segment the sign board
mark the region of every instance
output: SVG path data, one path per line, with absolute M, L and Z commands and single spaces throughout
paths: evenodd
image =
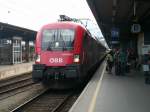
M 137 33 L 141 32 L 141 28 L 140 24 L 133 24 L 131 27 L 131 32 L 133 33 Z
M 143 65 L 143 71 L 145 72 L 149 71 L 149 65 Z
M 149 51 L 150 53 L 150 46 L 149 45 L 146 45 L 142 46 L 142 52 L 143 56 L 144 54 L 148 54 Z
M 111 41 L 112 44 L 118 44 L 120 42 L 118 41 Z
M 114 27 L 111 29 L 111 37 L 114 38 L 118 38 L 119 36 L 119 29 Z

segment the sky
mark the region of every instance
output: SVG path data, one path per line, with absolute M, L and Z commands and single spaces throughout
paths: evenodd
M 19 26 L 31 29 L 36 30 L 40 29 L 41 26 L 48 23 L 56 21 L 59 19 L 59 15 L 64 14 L 70 17 L 79 18 L 88 18 L 94 21 L 95 20 L 90 9 L 87 4 L 86 0 L 0 0 L 0 22 L 2 22 Z
M 59 15 L 65 14 L 66 15 L 73 18 L 86 18 L 91 19 L 95 24 L 96 22 L 96 21 L 86 1 L 87 0 L 0 0 L 0 22 L 7 23 L 9 24 L 18 26 L 37 31 L 44 25 L 52 22 L 56 22 L 59 18 Z M 101 33 L 101 32 L 96 33 L 100 35 L 100 37 L 103 37 Z M 102 41 L 105 39 L 101 39 Z

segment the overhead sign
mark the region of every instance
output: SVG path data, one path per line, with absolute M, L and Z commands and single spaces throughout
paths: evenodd
M 118 44 L 120 42 L 118 41 L 111 41 L 112 44 Z
M 142 52 L 143 56 L 144 54 L 148 54 L 150 51 L 150 46 L 149 45 L 145 45 L 143 46 L 142 47 Z
M 113 27 L 111 30 L 111 36 L 112 40 L 111 38 L 111 44 L 118 44 L 119 42 L 119 28 Z
M 119 28 L 113 27 L 111 30 L 111 37 L 114 38 L 118 38 L 119 36 Z
M 131 27 L 131 32 L 133 33 L 137 33 L 141 32 L 141 28 L 140 24 L 133 24 Z

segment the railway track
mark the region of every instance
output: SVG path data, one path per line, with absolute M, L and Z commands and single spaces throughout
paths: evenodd
M 17 89 L 33 84 L 35 83 L 33 83 L 31 78 L 28 79 L 20 80 L 20 81 L 6 85 L 0 87 L 0 95 L 5 93 L 10 92 Z
M 20 81 L 18 80 L 22 80 L 26 79 L 31 78 L 31 73 L 29 73 L 27 74 L 21 75 L 9 78 L 1 80 L 0 81 L 0 87 L 14 83 Z
M 21 106 L 19 106 L 10 112 L 67 112 L 73 104 L 77 98 L 80 93 L 79 91 L 78 93 L 75 91 L 71 92 L 70 90 L 48 90 L 48 88 L 45 88 L 41 91 L 42 92 L 24 103 L 20 105 L 21 104 L 16 104 Z M 31 75 L 27 76 L 22 78 L 21 77 L 17 78 L 17 77 L 11 80 L 11 79 L 1 82 L 0 83 L 0 100 L 5 99 L 9 97 L 23 92 L 31 89 L 35 87 L 36 89 L 39 85 L 40 87 L 40 84 L 34 84 L 32 81 Z
M 53 90 L 47 90 L 40 94 L 41 95 L 36 96 L 23 104 L 22 104 L 10 112 L 67 112 L 77 98 L 79 96 L 80 92 L 72 91 L 74 92 L 68 91 L 64 91 L 64 90 L 59 91 Z
M 32 79 L 31 75 L 26 75 L 21 77 L 20 75 L 18 78 L 16 77 L 11 80 L 12 79 L 10 79 L 3 81 L 0 82 L 0 100 L 4 99 L 10 96 L 12 96 L 18 93 L 25 91 L 24 87 L 25 89 L 26 87 L 34 85 L 33 81 L 32 83 Z

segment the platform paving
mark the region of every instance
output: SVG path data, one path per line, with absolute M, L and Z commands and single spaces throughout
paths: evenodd
M 99 92 L 99 94 L 96 101 L 95 110 L 94 112 L 150 112 L 150 85 L 146 85 L 144 82 L 144 77 L 142 72 L 136 71 L 131 71 L 131 73 L 127 74 L 124 76 L 117 76 L 113 74 L 107 74 L 109 73 L 105 72 L 102 82 L 101 88 Z
M 150 85 L 145 84 L 144 77 L 143 73 L 139 71 L 131 70 L 131 72 L 127 74 L 127 73 L 123 76 L 116 76 L 114 73 L 110 74 L 106 71 L 105 72 L 106 66 L 106 60 L 99 68 L 92 79 L 91 80 L 87 85 L 77 100 L 69 111 L 70 112 L 150 112 Z

